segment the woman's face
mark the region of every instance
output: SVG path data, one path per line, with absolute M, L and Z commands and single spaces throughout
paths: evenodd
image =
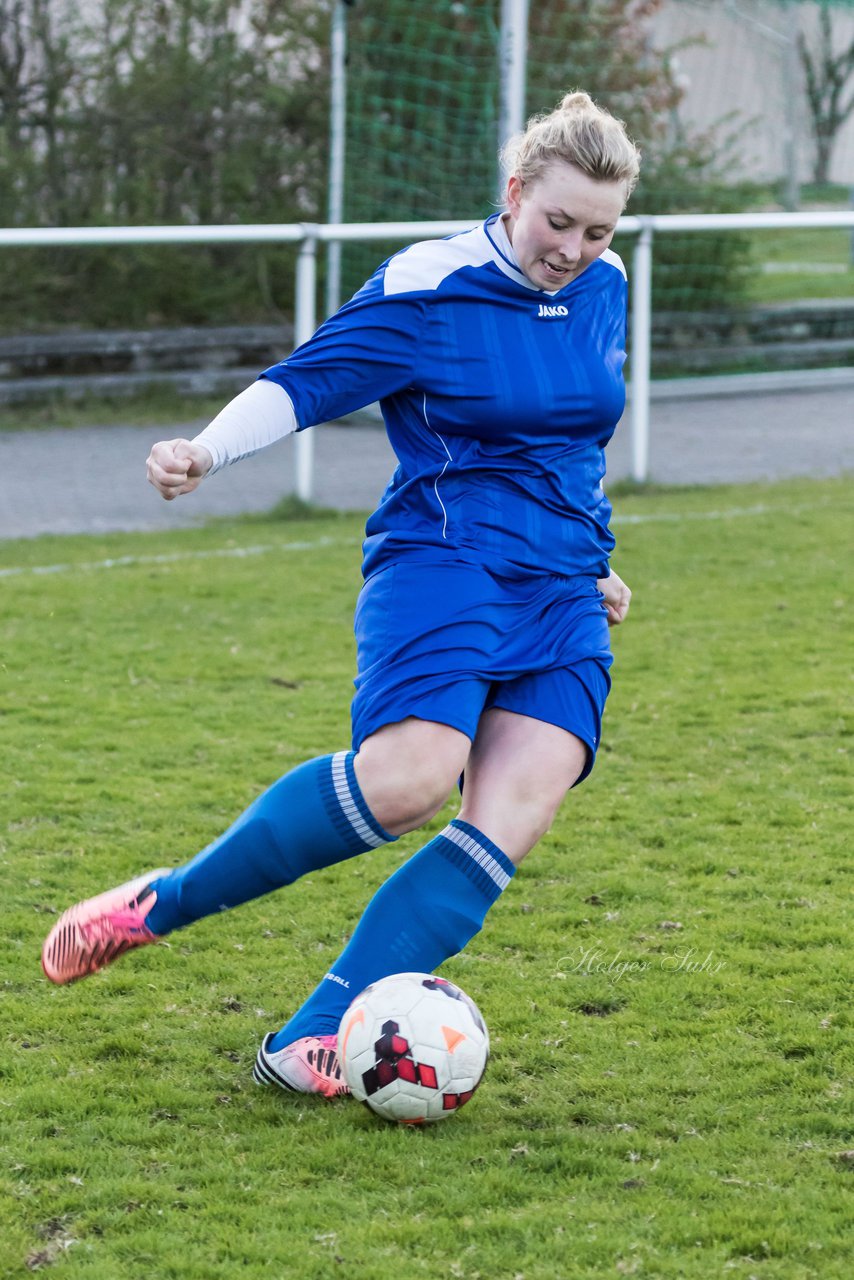
M 508 180 L 506 228 L 520 267 L 530 282 L 540 289 L 554 293 L 572 281 L 610 245 L 616 225 L 624 207 L 626 195 L 624 183 L 594 180 L 572 165 L 564 162 L 554 162 L 535 180 L 524 183 L 515 175 Z

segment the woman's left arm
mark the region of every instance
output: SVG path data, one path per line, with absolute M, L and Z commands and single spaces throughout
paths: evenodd
M 604 601 L 607 611 L 609 626 L 618 625 L 625 619 L 628 611 L 632 593 L 628 586 L 612 569 L 609 577 L 598 580 L 597 585 L 604 597 Z

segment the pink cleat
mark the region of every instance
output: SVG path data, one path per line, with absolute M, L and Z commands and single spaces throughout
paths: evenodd
M 265 1038 L 258 1052 L 252 1078 L 260 1085 L 274 1084 L 292 1092 L 320 1094 L 328 1098 L 350 1094 L 349 1086 L 344 1082 L 337 1054 L 337 1035 L 309 1036 L 301 1038 L 277 1051 L 268 1051 L 267 1047 L 274 1033 L 270 1033 Z
M 45 941 L 41 958 L 42 967 L 47 977 L 56 984 L 67 984 L 96 972 L 130 949 L 156 942 L 159 938 L 145 925 L 145 918 L 156 901 L 156 893 L 150 886 L 153 881 L 170 873 L 166 869 L 151 872 L 93 898 L 74 905 L 63 913 Z

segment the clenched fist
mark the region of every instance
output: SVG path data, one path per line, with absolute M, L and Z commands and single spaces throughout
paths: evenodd
M 167 501 L 195 490 L 212 466 L 214 461 L 211 454 L 204 446 L 196 445 L 185 439 L 180 438 L 156 443 L 152 448 L 146 463 L 148 480 Z
M 597 586 L 604 596 L 604 604 L 607 611 L 609 626 L 618 625 L 624 620 L 628 611 L 632 593 L 626 584 L 612 569 L 610 576 L 597 582 Z

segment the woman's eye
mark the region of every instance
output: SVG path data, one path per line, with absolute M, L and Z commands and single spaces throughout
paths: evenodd
M 548 219 L 550 227 L 554 230 L 559 231 L 566 229 L 562 224 L 556 223 L 552 218 Z

